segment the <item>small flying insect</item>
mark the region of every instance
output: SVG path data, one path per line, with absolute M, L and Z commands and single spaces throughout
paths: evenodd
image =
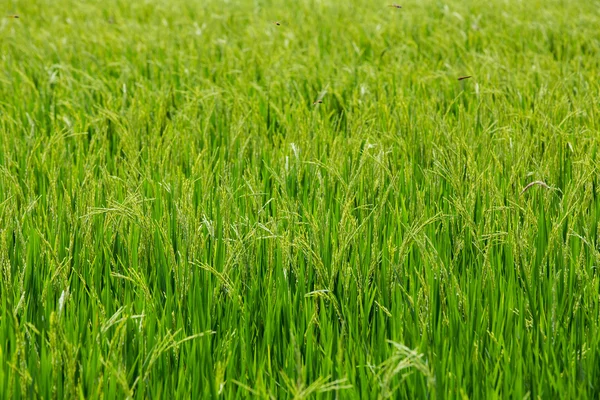
M 319 95 L 315 101 L 313 103 L 314 106 L 316 106 L 323 103 L 323 99 L 327 93 L 327 90 L 329 85 L 327 85 L 325 89 L 321 91 Z
M 465 79 L 469 79 L 473 76 L 461 76 L 463 77 L 459 77 L 458 80 L 458 81 L 467 80 Z
M 401 5 L 395 4 L 391 4 L 393 5 L 389 5 L 389 7 L 395 8 L 397 9 L 401 9 L 402 7 Z
M 274 24 L 278 26 L 282 25 L 281 24 L 279 21 L 275 21 Z
M 8 15 L 7 18 L 19 19 L 20 18 L 19 15 Z

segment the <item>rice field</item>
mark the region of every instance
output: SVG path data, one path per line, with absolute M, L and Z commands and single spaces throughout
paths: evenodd
M 600 2 L 596 0 L 411 0 L 396 4 L 370 0 L 130 0 L 6 0 L 0 24 L 0 398 L 81 399 L 241 398 L 304 399 L 466 398 L 591 399 L 600 397 Z

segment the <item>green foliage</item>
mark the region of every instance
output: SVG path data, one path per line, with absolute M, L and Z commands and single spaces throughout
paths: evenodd
M 5 2 L 5 13 L 21 17 L 0 19 L 0 398 L 240 398 L 597 398 L 600 393 L 600 195 L 598 166 L 600 95 L 600 2 L 591 0 L 475 1 L 408 1 L 400 10 L 372 0 L 254 0 L 226 1 L 142 0 L 17 0 Z

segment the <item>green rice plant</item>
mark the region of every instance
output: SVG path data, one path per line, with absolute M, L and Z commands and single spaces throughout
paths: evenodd
M 599 125 L 600 18 L 598 1 L 429 0 L 398 5 L 362 0 L 239 1 L 125 0 L 6 1 L 0 36 L 0 398 L 24 398 L 598 398 L 600 377 Z

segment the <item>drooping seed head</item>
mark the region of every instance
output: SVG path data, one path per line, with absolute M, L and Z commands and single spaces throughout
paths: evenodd
M 536 185 L 540 186 L 546 189 L 554 189 L 542 181 L 534 181 L 525 186 L 521 192 L 521 194 L 523 194 L 531 188 Z

